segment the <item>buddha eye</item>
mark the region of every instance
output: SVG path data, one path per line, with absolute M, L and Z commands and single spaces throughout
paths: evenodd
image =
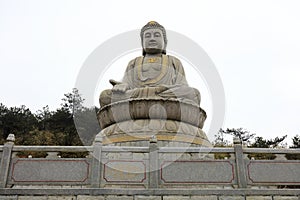
M 155 32 L 154 35 L 154 37 L 161 37 L 161 34 L 159 32 Z
M 149 33 L 145 33 L 144 37 L 146 38 L 150 38 L 151 36 L 151 34 Z

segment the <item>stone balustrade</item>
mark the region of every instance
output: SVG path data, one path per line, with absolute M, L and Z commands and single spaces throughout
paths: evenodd
M 79 199 L 89 195 L 95 197 L 110 199 L 109 196 L 124 195 L 131 199 L 141 199 L 153 196 L 153 199 L 175 199 L 198 199 L 223 199 L 227 196 L 235 197 L 230 199 L 258 199 L 262 196 L 268 199 L 297 199 L 300 194 L 300 160 L 287 160 L 285 154 L 300 154 L 300 149 L 273 149 L 245 148 L 237 141 L 232 148 L 168 147 L 158 147 L 156 139 L 151 139 L 148 147 L 102 146 L 102 138 L 97 138 L 92 146 L 15 146 L 12 140 L 0 147 L 1 154 L 0 173 L 0 199 L 11 196 L 21 199 L 27 195 L 46 196 L 53 196 L 57 195 Z M 16 153 L 21 151 L 40 152 L 47 152 L 48 156 L 44 158 L 35 158 L 30 156 L 26 158 L 18 158 Z M 63 158 L 58 156 L 58 152 L 89 152 L 85 158 Z M 274 160 L 261 160 L 253 159 L 253 154 L 270 154 L 274 156 Z

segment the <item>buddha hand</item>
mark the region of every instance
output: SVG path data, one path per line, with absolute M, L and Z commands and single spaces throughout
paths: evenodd
M 158 94 L 163 92 L 169 89 L 168 88 L 168 87 L 161 85 L 155 88 L 155 93 Z
M 119 84 L 114 85 L 113 89 L 112 87 L 112 92 L 123 93 L 125 93 L 129 88 L 127 84 L 123 83 Z

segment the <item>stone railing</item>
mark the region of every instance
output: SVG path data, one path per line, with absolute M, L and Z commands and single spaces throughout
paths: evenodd
M 271 149 L 243 148 L 240 142 L 236 140 L 233 148 L 165 147 L 158 148 L 156 139 L 149 141 L 149 147 L 102 146 L 102 139 L 97 137 L 93 146 L 15 146 L 12 140 L 0 147 L 2 153 L 0 167 L 0 195 L 89 195 L 155 195 L 159 196 L 180 195 L 188 196 L 211 195 L 221 196 L 228 195 L 238 196 L 255 195 L 284 195 L 296 197 L 300 195 L 300 189 L 290 189 L 300 187 L 300 160 L 287 160 L 285 154 L 300 154 L 300 149 Z M 47 152 L 48 156 L 44 158 L 20 158 L 15 155 L 21 151 L 40 152 Z M 89 152 L 88 156 L 84 158 L 64 158 L 57 156 L 59 152 Z M 273 155 L 274 160 L 254 160 L 251 155 L 260 153 Z M 216 155 L 221 155 L 218 160 Z

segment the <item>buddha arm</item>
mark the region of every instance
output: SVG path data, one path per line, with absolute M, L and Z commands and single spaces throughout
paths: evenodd
M 125 72 L 123 77 L 122 82 L 114 81 L 115 80 L 110 80 L 110 82 L 113 86 L 112 91 L 115 92 L 119 92 L 123 93 L 127 91 L 127 90 L 132 88 L 133 84 L 133 74 L 134 60 L 131 60 L 128 65 Z
M 175 76 L 174 76 L 172 81 L 174 85 L 185 85 L 187 86 L 188 84 L 186 80 L 184 69 L 181 62 L 180 61 L 180 60 L 172 56 L 168 56 L 170 57 L 170 62 L 171 62 L 173 67 L 175 71 Z

